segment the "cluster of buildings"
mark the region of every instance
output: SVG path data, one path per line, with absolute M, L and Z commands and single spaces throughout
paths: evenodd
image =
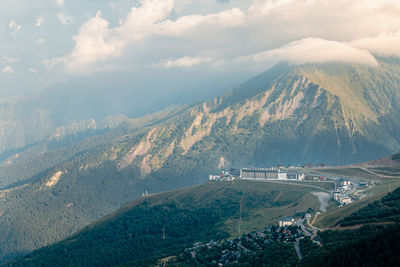
M 340 205 L 347 205 L 352 203 L 352 199 L 347 195 L 339 192 L 334 192 L 334 200 L 340 203 Z
M 240 258 L 245 258 L 250 256 L 263 255 L 262 251 L 265 250 L 268 244 L 274 242 L 295 242 L 295 238 L 300 238 L 304 236 L 304 234 L 300 227 L 293 227 L 289 228 L 285 227 L 277 227 L 271 225 L 260 231 L 254 231 L 237 238 L 230 240 L 211 241 L 207 243 L 197 242 L 191 247 L 184 250 L 188 258 L 196 259 L 199 262 L 205 265 L 216 266 L 221 266 L 233 264 L 238 264 L 241 262 Z
M 334 193 L 333 191 L 333 196 L 334 200 L 340 203 L 340 205 L 347 205 L 353 202 L 349 195 L 348 197 L 347 190 L 348 192 L 351 188 L 351 183 L 350 179 L 346 178 L 341 178 L 337 180 L 336 185 L 336 189 Z
M 209 175 L 209 181 L 228 181 L 226 182 L 234 181 L 236 179 L 234 175 L 230 174 L 229 172 L 223 171 L 221 174 L 217 175 Z
M 340 178 L 339 180 L 338 178 L 336 185 L 337 183 L 337 190 L 344 192 L 345 191 L 349 190 L 351 186 L 351 182 L 350 179 L 346 178 Z

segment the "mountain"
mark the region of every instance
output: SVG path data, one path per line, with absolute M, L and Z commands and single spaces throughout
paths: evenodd
M 296 66 L 281 63 L 229 92 L 206 102 L 180 107 L 175 107 L 141 118 L 127 120 L 118 127 L 84 138 L 74 139 L 66 145 L 60 140 L 44 141 L 25 150 L 7 157 L 8 165 L 0 167 L 0 181 L 4 181 L 0 197 L 0 226 L 7 234 L 0 236 L 1 257 L 6 257 L 43 246 L 62 239 L 95 220 L 115 210 L 125 203 L 137 199 L 145 190 L 155 193 L 203 183 L 211 173 L 218 173 L 221 169 L 255 166 L 259 167 L 275 165 L 279 163 L 299 165 L 322 162 L 341 165 L 368 161 L 398 152 L 400 148 L 400 60 L 395 58 L 380 58 L 378 67 L 341 63 L 311 64 Z
M 359 164 L 359 166 L 372 168 L 373 167 L 377 168 L 382 167 L 391 167 L 393 168 L 400 167 L 400 153 L 398 153 L 393 155 L 376 160 L 368 162 L 361 164 Z
M 32 265 L 51 266 L 80 266 L 84 265 L 109 266 L 121 265 L 142 266 L 148 266 L 155 265 L 159 259 L 169 256 L 182 253 L 184 248 L 198 241 L 206 241 L 239 236 L 243 233 L 263 228 L 268 224 L 277 223 L 280 218 L 289 214 L 302 213 L 312 210 L 318 210 L 319 204 L 317 198 L 310 193 L 317 189 L 312 187 L 284 184 L 260 182 L 236 181 L 234 183 L 216 182 L 142 198 L 126 205 L 116 212 L 103 218 L 63 241 L 36 251 L 14 262 L 10 262 L 10 266 Z

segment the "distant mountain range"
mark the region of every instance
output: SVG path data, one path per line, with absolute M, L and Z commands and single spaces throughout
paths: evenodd
M 0 258 L 8 257 L 46 245 L 66 237 L 94 220 L 111 212 L 127 202 L 136 199 L 146 190 L 152 193 L 203 183 L 210 173 L 218 172 L 222 168 L 271 166 L 279 163 L 299 165 L 324 162 L 330 165 L 339 165 L 369 161 L 400 151 L 400 60 L 395 58 L 380 58 L 378 67 L 340 63 L 312 64 L 294 66 L 282 63 L 221 96 L 206 102 L 180 107 L 173 107 L 158 113 L 141 118 L 122 121 L 122 117 L 111 118 L 112 124 L 104 122 L 95 127 L 89 127 L 84 123 L 75 130 L 72 126 L 58 128 L 60 133 L 72 132 L 62 138 L 50 133 L 53 138 L 42 139 L 19 151 L 11 152 L 5 157 L 0 170 L 0 188 L 7 189 L 0 192 L 0 228 L 5 230 L 0 235 Z
M 142 75 L 138 73 L 103 73 L 73 79 L 55 84 L 40 91 L 6 100 L 0 100 L 0 162 L 12 153 L 21 152 L 37 143 L 49 141 L 52 135 L 57 134 L 62 138 L 72 133 L 68 131 L 60 132 L 60 128 L 64 129 L 73 128 L 73 134 L 102 129 L 104 124 L 108 127 L 117 126 L 120 118 L 125 116 L 132 117 L 140 117 L 166 108 L 172 105 L 180 105 L 195 101 L 207 100 L 233 87 L 238 82 L 251 74 L 241 74 L 229 79 L 223 75 L 210 71 L 196 76 L 189 73 L 190 79 L 186 75 L 186 82 L 178 77 L 182 74 L 165 70 L 148 77 Z M 200 83 L 205 76 L 209 79 Z M 89 133 L 84 133 L 87 137 Z

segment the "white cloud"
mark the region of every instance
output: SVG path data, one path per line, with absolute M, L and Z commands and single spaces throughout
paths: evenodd
M 89 64 L 118 56 L 126 46 L 127 44 L 136 42 L 141 40 L 152 33 L 154 25 L 167 17 L 172 10 L 173 6 L 173 0 L 145 0 L 140 7 L 133 7 L 127 17 L 122 21 L 120 25 L 114 28 L 109 28 L 109 22 L 101 17 L 101 12 L 99 11 L 96 16 L 90 19 L 81 26 L 77 35 L 74 36 L 75 46 L 71 54 L 64 56 L 62 60 L 58 59 L 54 60 L 46 60 L 46 65 L 50 67 L 56 65 L 53 63 L 64 63 L 69 71 L 74 71 L 79 70 Z
M 66 58 L 62 57 L 58 57 L 54 58 L 41 60 L 43 61 L 41 63 L 48 69 L 52 69 L 58 66 L 62 66 L 67 63 L 67 62 Z
M 65 12 L 61 12 L 57 14 L 57 16 L 59 20 L 64 26 L 73 22 L 74 19 L 73 16 L 70 16 L 64 13 Z
M 56 0 L 56 4 L 60 7 L 64 7 L 64 0 Z
M 385 32 L 398 32 L 400 28 L 400 2 L 392 0 L 379 1 L 367 0 L 256 0 L 248 1 L 246 7 L 239 1 L 231 1 L 223 6 L 214 0 L 205 0 L 201 2 L 193 0 L 143 0 L 135 1 L 136 5 L 124 16 L 127 3 L 119 3 L 118 15 L 107 20 L 99 13 L 82 24 L 73 38 L 74 46 L 69 53 L 42 61 L 49 68 L 59 65 L 66 70 L 72 72 L 90 72 L 117 66 L 122 62 L 127 66 L 142 66 L 187 67 L 196 65 L 200 58 L 184 55 L 208 55 L 219 60 L 218 68 L 231 68 L 232 59 L 241 58 L 245 55 L 254 55 L 250 59 L 266 63 L 256 65 L 261 68 L 279 60 L 286 60 L 296 64 L 307 62 L 324 62 L 331 61 L 354 62 L 370 65 L 377 65 L 376 61 L 372 54 L 400 54 L 396 34 L 381 35 Z M 115 13 L 116 6 L 111 3 L 106 5 Z M 71 23 L 67 19 L 58 17 L 63 24 Z M 201 9 L 200 6 L 207 6 L 208 9 Z
M 5 73 L 10 74 L 14 72 L 13 68 L 9 65 L 8 65 L 4 67 L 2 71 L 4 72 L 2 73 Z
M 35 25 L 36 27 L 40 27 L 43 23 L 45 20 L 43 16 L 41 16 L 37 18 L 36 21 Z
M 3 55 L 3 63 L 11 63 L 18 62 L 19 60 L 19 58 L 7 57 L 9 56 Z
M 106 59 L 106 58 L 119 55 L 119 54 L 127 42 L 118 38 L 114 34 L 114 32 L 109 29 L 109 23 L 101 17 L 101 13 L 99 11 L 96 16 L 87 21 L 79 30 L 79 34 L 73 37 L 75 43 L 75 47 L 72 53 L 66 57 L 65 57 L 63 62 L 67 63 L 67 67 L 72 71 L 90 63 Z
M 352 47 L 350 45 L 334 41 L 329 41 L 318 38 L 308 38 L 290 43 L 279 48 L 270 50 L 250 56 L 255 62 L 266 61 L 273 61 L 277 62 L 282 61 L 287 61 L 293 64 L 315 63 L 336 62 L 358 63 L 373 66 L 380 65 L 376 60 L 368 51 Z
M 157 35 L 176 36 L 201 25 L 205 25 L 209 27 L 234 27 L 240 25 L 244 22 L 245 15 L 240 9 L 236 8 L 213 14 L 203 15 L 190 15 L 181 17 L 175 21 L 165 20 L 173 10 L 174 0 L 144 0 L 141 6 L 132 8 L 126 18 L 122 19 L 117 27 L 110 28 L 108 21 L 103 18 L 100 12 L 83 24 L 79 30 L 78 34 L 74 36 L 75 46 L 72 53 L 64 57 L 67 64 L 67 69 L 71 71 L 76 70 L 89 64 L 119 56 L 127 46 L 143 40 L 148 36 Z
M 45 38 L 38 38 L 36 41 L 36 43 L 41 45 L 45 43 L 46 39 L 45 41 Z
M 180 67 L 190 67 L 204 63 L 209 62 L 212 60 L 210 57 L 190 57 L 186 56 L 178 59 L 171 59 L 161 64 L 163 66 L 167 68 Z
M 134 41 L 143 39 L 146 36 L 152 33 L 155 25 L 166 18 L 171 12 L 174 4 L 174 0 L 144 0 L 140 7 L 133 7 L 128 15 L 122 22 L 121 26 L 114 29 L 120 36 L 117 37 Z
M 263 15 L 267 15 L 279 9 L 280 9 L 284 8 L 293 2 L 295 1 L 293 0 L 254 0 L 252 4 L 249 9 L 249 12 L 253 14 Z
M 162 22 L 159 26 L 157 30 L 159 34 L 172 35 L 181 35 L 186 31 L 200 25 L 206 25 L 214 27 L 233 27 L 238 26 L 244 23 L 246 17 L 244 12 L 237 8 L 233 8 L 235 9 L 226 10 L 218 13 L 206 15 L 189 15 L 181 17 L 174 21 L 169 20 Z
M 10 34 L 13 36 L 15 36 L 17 32 L 21 30 L 22 28 L 22 26 L 18 24 L 13 20 L 12 19 L 9 23 Z
M 367 38 L 354 41 L 351 44 L 352 46 L 367 50 L 375 54 L 382 56 L 395 56 L 400 57 L 400 31 L 393 33 L 383 33 L 375 38 Z
M 28 71 L 32 73 L 37 73 L 38 72 L 37 69 L 31 68 L 29 68 Z

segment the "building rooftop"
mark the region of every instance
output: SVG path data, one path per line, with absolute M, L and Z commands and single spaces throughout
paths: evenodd
M 286 221 L 284 222 L 291 221 L 293 220 L 293 217 L 289 216 L 287 217 L 281 218 L 280 221 Z

